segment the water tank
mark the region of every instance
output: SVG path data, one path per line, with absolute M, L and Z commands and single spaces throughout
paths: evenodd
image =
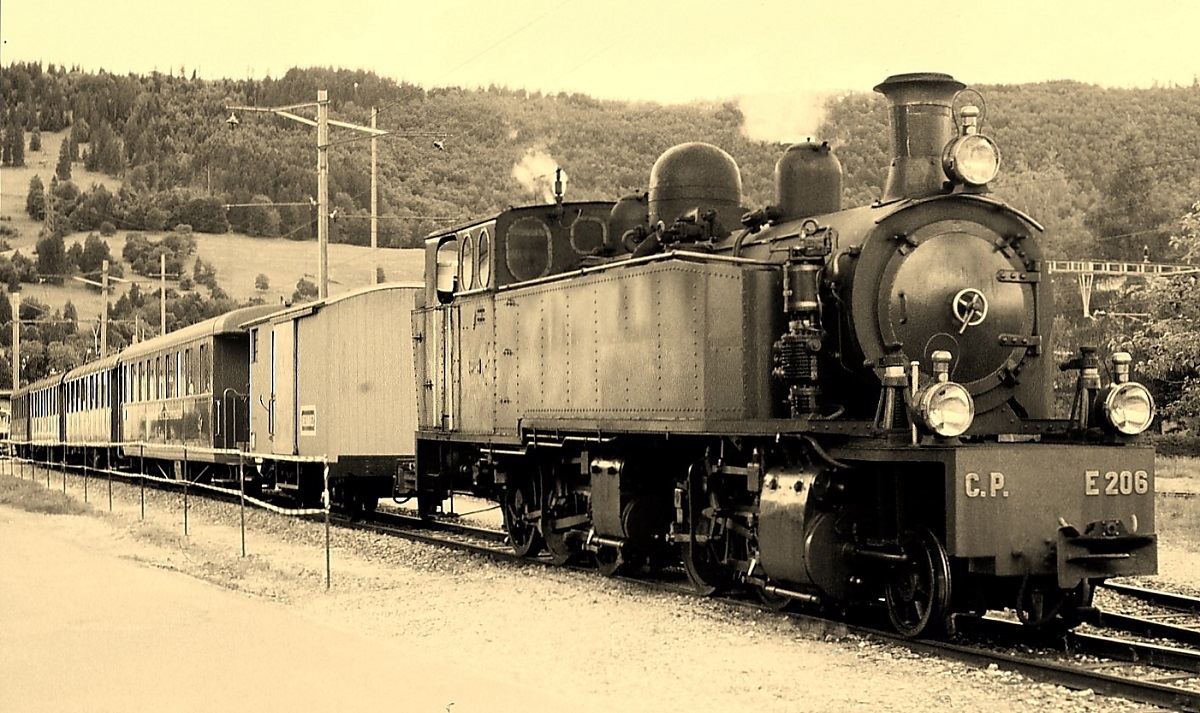
M 779 220 L 790 220 L 841 210 L 842 170 L 840 162 L 831 150 L 827 142 L 820 143 L 805 142 L 791 145 L 777 162 L 775 169 L 777 197 L 777 207 L 781 214 Z
M 742 182 L 737 164 L 730 155 L 716 146 L 699 142 L 676 145 L 662 154 L 651 169 L 649 193 L 650 223 L 661 220 L 669 225 L 690 211 L 697 210 L 701 213 L 711 210 L 717 211 L 719 221 L 727 232 L 739 226 L 742 213 Z

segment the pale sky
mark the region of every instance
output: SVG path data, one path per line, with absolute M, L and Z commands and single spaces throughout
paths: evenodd
M 583 92 L 595 97 L 670 102 L 725 99 L 740 95 L 868 90 L 889 74 L 914 71 L 944 71 L 969 84 L 1012 83 L 1067 79 L 1112 86 L 1189 85 L 1200 72 L 1200 2 L 1161 0 L 1014 0 L 1009 2 L 830 0 L 467 0 L 320 2 L 312 0 L 117 0 L 47 3 L 36 0 L 5 0 L 0 5 L 0 64 L 31 60 L 122 73 L 198 69 L 201 78 L 280 76 L 292 66 L 326 66 L 362 69 L 424 86 L 497 84 L 530 90 Z

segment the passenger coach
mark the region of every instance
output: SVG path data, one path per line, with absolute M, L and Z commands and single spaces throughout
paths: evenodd
M 235 465 L 238 456 L 219 451 L 234 449 L 248 440 L 248 397 L 249 369 L 246 357 L 250 340 L 241 323 L 278 308 L 274 306 L 244 307 L 128 348 L 115 360 L 120 384 L 119 440 L 124 457 L 180 462 L 187 461 Z

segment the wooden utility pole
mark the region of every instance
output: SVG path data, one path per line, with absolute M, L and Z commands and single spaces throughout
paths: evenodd
M 324 301 L 328 296 L 328 250 L 329 228 L 328 165 L 329 121 L 328 91 L 319 89 L 317 98 L 318 202 L 319 298 Z
M 160 335 L 164 335 L 167 333 L 166 312 L 166 286 L 165 253 L 160 255 Z
M 377 136 L 372 133 L 371 140 L 371 203 L 370 228 L 371 246 L 373 253 L 377 248 L 378 210 L 377 201 L 378 194 L 377 183 Z M 370 128 L 374 130 L 377 128 L 377 120 L 378 110 L 372 106 Z M 370 284 L 378 284 L 378 266 L 377 263 L 371 274 Z
M 317 102 L 276 107 L 226 106 L 227 110 L 238 111 L 268 112 L 317 128 L 318 216 L 319 281 L 318 288 L 320 298 L 325 299 L 328 295 L 328 253 L 329 219 L 328 172 L 329 127 L 334 126 L 351 129 L 369 134 L 373 137 L 386 135 L 390 132 L 371 127 L 366 127 L 330 119 L 328 94 L 327 90 L 318 90 Z M 290 110 L 316 106 L 317 120 L 293 114 Z M 239 123 L 234 113 L 227 121 L 232 127 Z M 376 111 L 372 111 L 373 124 Z
M 13 388 L 14 392 L 20 388 L 20 369 L 21 365 L 20 356 L 20 319 L 19 315 L 20 295 L 19 293 L 14 292 L 10 294 L 12 314 L 12 354 L 13 358 L 12 362 Z
M 102 263 L 102 305 L 99 355 L 102 359 L 107 356 L 107 346 L 109 294 L 109 261 L 105 259 Z

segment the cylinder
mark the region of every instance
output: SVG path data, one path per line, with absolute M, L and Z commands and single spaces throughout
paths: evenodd
M 952 112 L 952 103 L 956 94 L 966 86 L 949 75 L 937 73 L 911 73 L 891 76 L 873 89 L 887 97 L 891 105 L 890 118 L 892 133 L 892 160 L 883 191 L 882 201 L 930 196 L 941 192 L 948 179 L 942 166 L 941 156 L 946 146 L 956 135 Z

